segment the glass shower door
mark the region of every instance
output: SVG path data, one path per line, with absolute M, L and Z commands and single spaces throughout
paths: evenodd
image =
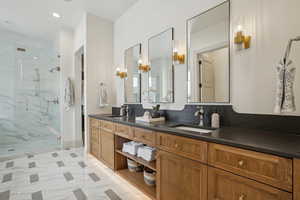
M 23 44 L 26 38 L 18 37 L 14 40 L 5 40 L 9 42 L 0 41 L 1 46 L 0 51 L 0 158 L 19 155 L 26 153 L 36 153 L 48 151 L 60 148 L 60 118 L 59 95 L 60 89 L 58 64 L 59 60 L 52 47 L 46 43 L 32 44 Z

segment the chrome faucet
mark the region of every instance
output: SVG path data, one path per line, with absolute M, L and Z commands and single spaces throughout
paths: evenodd
M 197 106 L 197 110 L 194 114 L 195 116 L 199 116 L 200 117 L 199 126 L 202 126 L 200 127 L 204 126 L 204 110 L 203 106 Z
M 129 114 L 128 110 L 129 111 L 128 105 L 122 105 L 120 111 L 120 115 L 124 117 L 127 116 L 128 118 L 128 112 Z

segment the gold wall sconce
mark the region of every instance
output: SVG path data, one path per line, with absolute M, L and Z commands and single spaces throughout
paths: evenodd
M 237 45 L 240 45 L 241 46 L 242 44 L 244 49 L 249 49 L 251 45 L 251 36 L 248 35 L 248 36 L 245 35 L 242 29 L 242 27 L 240 24 L 238 27 L 238 30 L 236 34 L 234 39 L 234 43 Z
M 177 50 L 175 49 L 174 48 L 173 57 L 174 62 L 178 62 L 180 64 L 184 64 L 185 62 L 185 55 L 183 54 L 179 54 Z
M 173 58 L 174 64 L 184 64 L 185 62 L 185 54 L 180 54 L 178 50 L 179 45 L 179 41 L 173 40 Z
M 116 71 L 116 76 L 120 77 L 122 79 L 127 78 L 128 74 L 127 76 L 127 69 L 124 69 L 124 71 L 121 71 L 120 68 L 117 68 Z
M 138 62 L 138 68 L 140 72 L 146 73 L 150 71 L 151 69 L 151 68 L 150 64 L 143 64 L 141 58 Z

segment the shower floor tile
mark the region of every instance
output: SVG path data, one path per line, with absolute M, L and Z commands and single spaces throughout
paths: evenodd
M 48 153 L 38 154 L 30 158 L 26 156 L 9 161 L 0 162 L 0 196 L 2 195 L 5 200 L 9 195 L 9 200 L 68 200 L 150 200 L 150 199 L 115 173 L 93 157 L 84 153 L 82 147 L 77 149 L 53 151 Z M 10 181 L 2 182 L 3 176 L 7 178 L 7 174 L 12 174 Z M 14 164 L 11 168 L 6 168 L 7 162 L 13 162 Z M 60 167 L 56 164 L 61 160 L 65 165 Z M 30 163 L 35 163 L 35 167 L 31 168 L 29 166 Z M 52 154 L 56 155 L 54 158 Z
M 54 135 L 48 135 L 39 140 L 34 140 L 34 138 L 30 141 L 23 142 L 19 141 L 17 141 L 13 144 L 5 144 L 1 143 L 0 148 L 0 161 L 10 159 L 14 157 L 18 157 L 23 156 L 29 154 L 34 154 L 47 152 L 60 149 L 60 145 L 57 140 L 57 137 Z

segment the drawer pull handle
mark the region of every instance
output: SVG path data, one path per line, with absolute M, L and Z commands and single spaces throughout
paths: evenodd
M 246 195 L 242 194 L 242 196 L 241 194 L 238 200 L 246 200 Z
M 178 148 L 178 144 L 176 142 L 175 147 L 176 148 Z
M 240 167 L 244 166 L 245 162 L 242 160 L 241 159 L 238 163 L 238 164 Z M 241 200 L 243 200 L 242 198 Z M 239 198 L 239 200 L 240 200 L 240 199 Z

